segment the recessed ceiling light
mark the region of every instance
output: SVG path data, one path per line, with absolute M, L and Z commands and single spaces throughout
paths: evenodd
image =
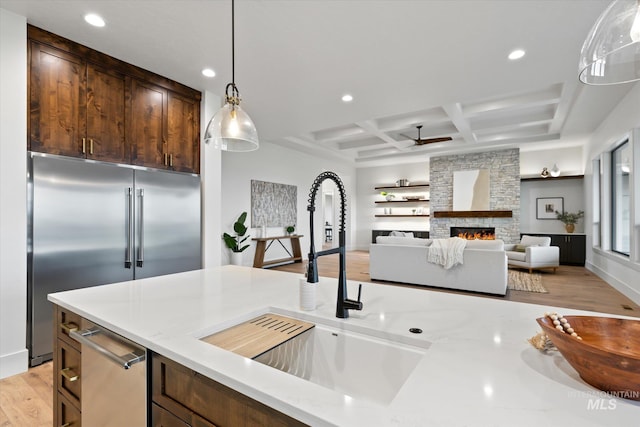
M 98 27 L 103 27 L 105 26 L 105 22 L 103 18 L 96 14 L 86 14 L 84 18 L 86 22 L 93 26 Z
M 207 77 L 215 77 L 216 74 L 214 70 L 209 68 L 206 68 L 202 70 L 202 74 Z
M 516 60 L 521 58 L 525 55 L 525 51 L 521 49 L 515 49 L 517 50 L 513 50 L 508 56 L 509 59 L 512 60 Z
M 343 95 L 341 99 L 342 99 L 343 102 L 351 102 L 353 100 L 353 96 L 349 94 L 344 94 L 346 95 Z

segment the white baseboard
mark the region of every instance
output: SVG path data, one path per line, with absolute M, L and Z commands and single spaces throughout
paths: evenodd
M 0 356 L 0 379 L 6 378 L 20 373 L 26 372 L 28 369 L 28 350 L 24 349 L 17 352 Z
M 586 268 L 591 271 L 627 297 L 640 306 L 640 293 L 625 283 L 619 280 L 604 270 L 594 265 L 587 261 L 585 264 Z

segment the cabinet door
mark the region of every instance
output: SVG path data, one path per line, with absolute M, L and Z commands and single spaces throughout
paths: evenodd
M 164 155 L 164 129 L 165 123 L 164 119 L 167 100 L 167 93 L 165 89 L 133 79 L 130 86 L 131 90 L 129 110 L 127 114 L 128 122 L 128 140 L 131 147 L 131 164 L 165 169 L 168 165 L 168 161 Z
M 86 108 L 85 81 L 86 63 L 80 58 L 71 54 L 34 42 L 30 43 L 29 89 L 29 150 L 76 157 L 84 157 L 82 150 L 82 138 L 85 133 L 84 113 Z
M 167 123 L 167 152 L 169 156 L 169 164 L 170 168 L 177 171 L 199 173 L 199 116 L 200 112 L 199 101 L 182 97 L 169 91 L 168 96 Z
M 129 161 L 129 154 L 125 146 L 125 79 L 124 75 L 89 64 L 87 68 L 87 99 L 86 116 L 87 130 L 85 144 L 85 150 L 88 158 L 97 160 L 123 163 Z

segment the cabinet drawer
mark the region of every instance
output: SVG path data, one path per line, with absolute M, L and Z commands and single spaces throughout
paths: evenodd
M 57 418 L 53 424 L 57 427 L 81 427 L 81 414 L 80 410 L 70 403 L 68 399 L 64 397 L 61 393 L 57 393 Z
M 74 405 L 80 409 L 81 383 L 81 352 L 70 346 L 62 340 L 58 340 L 57 351 L 56 357 L 58 361 L 57 366 L 57 371 L 53 374 L 57 376 L 58 391 L 63 395 Z
M 154 403 L 152 405 L 152 427 L 189 427 L 189 424 L 188 424 L 168 411 Z
M 152 399 L 188 424 L 196 426 L 208 426 L 210 422 L 217 426 L 222 427 L 251 426 L 256 425 L 267 426 L 303 426 L 304 424 L 242 394 L 168 359 L 154 354 L 152 360 Z
M 76 314 L 58 306 L 56 312 L 55 324 L 57 337 L 75 349 L 80 350 L 80 344 L 69 336 L 70 331 L 79 329 L 81 324 L 81 317 Z

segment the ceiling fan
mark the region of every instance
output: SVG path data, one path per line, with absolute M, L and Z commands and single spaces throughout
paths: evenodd
M 404 136 L 408 138 L 413 140 L 415 143 L 415 145 L 419 145 L 417 146 L 433 143 L 451 141 L 453 137 L 424 138 L 423 140 L 420 136 L 420 131 L 423 126 L 421 125 L 417 125 L 416 127 L 418 130 L 418 135 L 417 139 L 403 135 Z

